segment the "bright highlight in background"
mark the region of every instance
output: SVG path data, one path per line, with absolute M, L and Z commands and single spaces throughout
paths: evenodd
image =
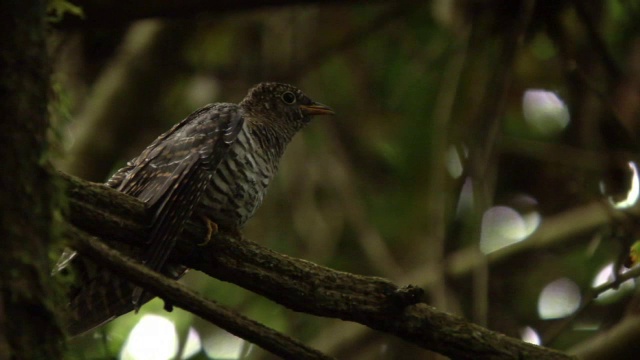
M 636 164 L 633 162 L 629 162 L 628 165 L 632 173 L 631 186 L 628 193 L 626 198 L 619 202 L 614 202 L 612 198 L 609 198 L 610 203 L 617 209 L 624 209 L 629 208 L 635 205 L 637 201 L 640 194 L 640 182 L 638 176 L 638 170 Z M 602 188 L 602 182 L 601 185 Z
M 455 146 L 451 145 L 448 149 L 446 153 L 446 166 L 449 173 L 453 178 L 457 178 L 461 176 L 463 172 L 463 166 L 460 154 L 459 153 Z
M 163 317 L 156 315 L 144 315 L 133 329 L 129 335 L 121 353 L 120 359 L 127 360 L 157 360 L 172 359 L 175 357 L 178 347 L 178 341 L 175 326 L 171 321 Z
M 531 89 L 526 91 L 523 97 L 523 114 L 526 122 L 534 130 L 542 135 L 551 136 L 560 132 L 569 124 L 570 118 L 569 112 L 566 105 L 554 92 L 538 89 Z
M 473 182 L 471 178 L 467 177 L 464 182 L 460 192 L 459 199 L 456 209 L 456 216 L 460 217 L 464 217 L 474 209 L 473 190 Z
M 447 151 L 446 155 L 447 163 L 446 161 L 447 170 L 449 171 L 449 175 L 455 179 L 459 178 L 462 173 L 464 169 L 462 165 L 462 160 L 466 158 L 468 154 L 467 153 L 467 149 L 463 147 L 463 151 L 462 155 L 454 145 L 450 145 Z
M 562 278 L 552 282 L 545 286 L 539 297 L 538 304 L 538 312 L 541 319 L 553 319 L 562 318 L 571 315 L 579 308 L 581 299 L 580 290 L 577 284 L 566 278 Z
M 189 330 L 186 345 L 185 343 L 184 349 L 182 353 L 182 359 L 187 359 L 193 356 L 201 351 L 202 347 L 200 337 L 198 333 L 194 328 L 190 327 Z
M 487 210 L 483 216 L 482 222 L 480 244 L 480 249 L 483 253 L 487 254 L 509 245 L 523 240 L 533 233 L 540 223 L 540 216 L 536 211 L 523 216 L 512 208 L 504 206 L 496 206 Z
M 208 357 L 214 359 L 240 359 L 246 341 L 229 333 L 225 332 L 218 332 L 208 337 L 203 342 L 203 347 Z
M 532 328 L 528 326 L 527 326 L 520 331 L 521 339 L 525 342 L 533 344 L 539 345 L 541 344 L 541 340 L 538 333 Z
M 614 264 L 610 263 L 600 270 L 594 279 L 592 285 L 596 287 L 612 281 L 614 280 Z M 596 301 L 604 301 L 609 300 L 617 296 L 622 291 L 632 290 L 634 286 L 633 280 L 630 279 L 620 284 L 619 289 L 609 289 L 602 293 L 597 297 Z M 628 270 L 624 269 L 621 271 L 624 272 Z

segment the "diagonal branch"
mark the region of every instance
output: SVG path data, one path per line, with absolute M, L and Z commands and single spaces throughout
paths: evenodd
M 176 281 L 170 280 L 133 261 L 126 260 L 122 254 L 106 245 L 87 233 L 72 226 L 67 226 L 65 235 L 71 245 L 83 255 L 88 257 L 100 265 L 107 267 L 111 270 L 154 293 L 161 294 L 163 299 L 198 316 L 215 324 L 235 335 L 254 343 L 271 352 L 286 359 L 332 359 L 332 358 L 291 338 L 239 314 L 213 301 L 205 299 Z
M 410 286 L 401 288 L 382 278 L 363 276 L 337 271 L 274 252 L 239 236 L 220 235 L 205 247 L 197 247 L 205 230 L 193 223 L 179 241 L 172 259 L 222 280 L 231 282 L 257 293 L 293 310 L 321 316 L 337 318 L 360 323 L 374 329 L 392 334 L 423 347 L 456 359 L 571 359 L 572 357 L 557 351 L 519 341 L 468 322 L 459 317 L 439 311 L 420 301 L 422 290 Z M 106 187 L 61 174 L 61 179 L 66 183 L 69 200 L 69 221 L 75 226 L 100 237 L 141 246 L 145 237 L 145 210 L 143 204 L 132 198 Z

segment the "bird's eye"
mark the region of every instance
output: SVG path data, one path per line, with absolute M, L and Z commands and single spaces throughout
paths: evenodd
M 283 101 L 287 104 L 292 104 L 296 102 L 296 96 L 291 92 L 284 92 L 281 97 Z

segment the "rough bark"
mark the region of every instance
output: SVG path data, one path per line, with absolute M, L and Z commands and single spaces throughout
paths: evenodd
M 360 323 L 374 329 L 392 334 L 423 347 L 457 359 L 569 359 L 573 357 L 557 351 L 522 342 L 471 323 L 459 317 L 442 312 L 422 302 L 420 289 L 412 287 L 399 287 L 385 279 L 340 272 L 274 252 L 244 238 L 237 234 L 219 234 L 206 246 L 198 246 L 206 231 L 198 223 L 190 224 L 180 240 L 172 259 L 219 279 L 233 283 L 255 292 L 293 310 L 326 317 L 331 317 Z M 70 201 L 70 214 L 69 221 L 72 225 L 112 243 L 121 242 L 142 245 L 146 234 L 144 205 L 136 200 L 109 188 L 65 175 L 61 175 L 67 184 Z
M 48 125 L 47 108 L 47 95 L 49 87 L 49 76 L 45 42 L 45 1 L 40 0 L 4 1 L 0 6 L 3 20 L 0 24 L 0 123 L 0 161 L 3 171 L 0 181 L 0 205 L 2 209 L 2 224 L 0 228 L 0 263 L 2 267 L 0 274 L 0 359 L 53 359 L 61 357 L 62 334 L 57 324 L 53 310 L 48 251 L 54 228 L 52 212 L 55 193 L 54 183 L 46 165 L 46 134 Z

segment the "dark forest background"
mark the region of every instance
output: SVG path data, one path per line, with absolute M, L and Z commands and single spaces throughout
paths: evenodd
M 264 204 L 243 234 L 270 249 L 345 272 L 384 277 L 400 285 L 414 284 L 425 289 L 429 304 L 501 333 L 590 358 L 634 358 L 640 343 L 639 296 L 633 279 L 607 292 L 593 287 L 608 281 L 627 259 L 636 234 L 637 133 L 640 129 L 640 2 L 627 0 L 449 1 L 355 2 L 261 1 L 217 2 L 183 1 L 113 3 L 97 1 L 49 1 L 46 42 L 51 70 L 49 147 L 47 151 L 56 169 L 100 183 L 172 125 L 208 102 L 239 102 L 251 86 L 262 81 L 290 82 L 336 111 L 336 116 L 317 118 L 289 146 Z M 162 300 L 153 300 L 138 314 L 128 314 L 86 336 L 68 341 L 65 359 L 125 358 L 153 359 L 152 352 L 176 341 L 171 357 L 197 359 L 272 358 L 269 354 L 180 309 L 165 313 Z M 340 359 L 438 359 L 438 355 L 354 323 L 294 312 L 249 291 L 193 271 L 182 280 L 188 286 L 256 320 Z M 134 357 L 135 346 L 152 340 L 145 357 Z

